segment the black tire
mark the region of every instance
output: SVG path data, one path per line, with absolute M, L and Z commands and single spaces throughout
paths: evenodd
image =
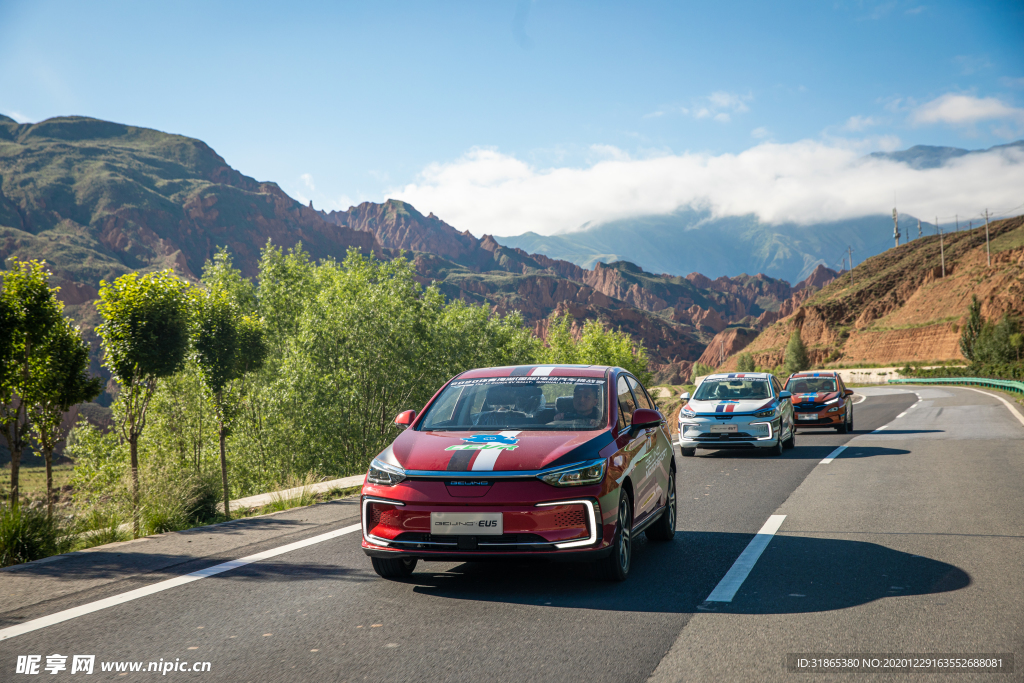
M 836 431 L 839 433 L 844 434 L 848 433 L 852 431 L 852 408 L 847 411 L 844 421 L 840 426 L 836 427 Z
M 409 576 L 413 573 L 418 561 L 416 558 L 384 558 L 370 557 L 374 571 L 383 578 L 404 578 Z
M 789 438 L 783 442 L 784 449 L 791 449 L 795 447 L 795 440 L 796 430 L 793 426 Z
M 631 501 L 625 490 L 621 490 L 616 533 L 612 545 L 612 552 L 606 557 L 596 562 L 594 568 L 599 578 L 610 581 L 622 581 L 627 579 L 631 564 L 633 542 L 632 527 L 633 514 Z
M 680 450 L 683 457 L 694 457 L 696 454 L 696 448 L 682 448 L 681 446 Z
M 783 455 L 784 447 L 784 441 L 782 438 L 781 433 L 778 438 L 775 446 L 769 449 L 768 456 L 771 457 L 777 457 Z
M 676 528 L 677 500 L 675 479 L 676 473 L 674 467 L 670 471 L 668 486 L 668 492 L 666 505 L 661 517 L 646 530 L 647 538 L 653 541 L 666 542 L 674 539 Z

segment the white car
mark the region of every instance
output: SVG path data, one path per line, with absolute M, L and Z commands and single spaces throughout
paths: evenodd
M 771 373 L 748 373 L 709 374 L 697 388 L 692 398 L 687 392 L 680 396 L 686 401 L 679 414 L 679 445 L 684 456 L 694 456 L 697 449 L 768 449 L 768 455 L 781 455 L 784 448 L 792 448 L 795 444 L 794 412 L 790 392 L 784 391 L 779 381 Z

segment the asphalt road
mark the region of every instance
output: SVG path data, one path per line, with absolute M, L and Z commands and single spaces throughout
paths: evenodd
M 855 434 L 799 433 L 796 448 L 775 459 L 738 451 L 678 460 L 679 532 L 671 544 L 639 542 L 628 582 L 610 585 L 590 578 L 581 566 L 534 564 L 421 564 L 409 581 L 379 580 L 352 533 L 0 641 L 0 681 L 32 680 L 14 673 L 18 655 L 96 655 L 95 680 L 151 679 L 157 673 L 102 673 L 101 661 L 210 661 L 209 673 L 169 672 L 167 677 L 224 681 L 538 681 L 828 680 L 829 676 L 786 673 L 786 653 L 1017 653 L 1017 674 L 977 674 L 981 680 L 1024 680 L 1024 439 L 1024 427 L 995 397 L 961 388 L 861 389 L 869 397 L 855 407 Z M 339 501 L 269 517 L 136 542 L 0 574 L 0 638 L 5 628 L 358 523 L 357 505 Z M 772 514 L 787 516 L 731 603 L 705 600 Z M 857 680 L 963 680 L 965 676 L 857 674 Z M 848 447 L 828 465 L 819 461 L 844 444 Z M 76 680 L 67 670 L 45 680 Z

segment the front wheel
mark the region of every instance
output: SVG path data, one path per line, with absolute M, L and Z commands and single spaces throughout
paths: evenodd
M 374 571 L 383 578 L 402 578 L 410 576 L 413 572 L 418 562 L 417 558 L 384 558 L 370 557 Z
M 840 426 L 836 427 L 837 432 L 843 434 L 849 433 L 852 429 L 852 410 L 847 410 L 843 423 Z
M 788 439 L 784 441 L 784 447 L 787 449 L 791 449 L 795 447 L 795 440 L 796 430 L 794 426 L 791 430 L 790 435 Z
M 661 517 L 647 529 L 646 534 L 649 539 L 656 541 L 670 541 L 674 538 L 676 527 L 676 513 L 677 507 L 675 477 L 675 470 L 673 467 L 670 472 L 666 505 Z
M 680 450 L 683 457 L 694 457 L 696 454 L 696 448 L 682 448 L 681 446 Z
M 620 493 L 620 501 L 618 515 L 618 527 L 615 537 L 611 554 L 596 563 L 595 569 L 600 578 L 611 581 L 624 581 L 627 577 L 631 566 L 632 544 L 632 511 L 631 502 L 626 492 L 623 489 Z

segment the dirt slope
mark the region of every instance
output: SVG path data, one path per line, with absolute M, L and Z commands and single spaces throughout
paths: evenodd
M 1024 316 L 1024 215 L 990 223 L 991 267 L 987 262 L 984 227 L 942 236 L 942 250 L 945 255 L 945 274 L 943 278 L 939 236 L 923 237 L 873 257 L 814 294 L 783 318 L 766 328 L 745 350 L 753 354 L 757 365 L 774 366 L 782 364 L 785 346 L 793 329 L 798 329 L 815 365 L 869 363 L 898 365 L 911 361 L 937 361 L 962 359 L 958 345 L 960 331 L 972 293 L 979 297 L 985 319 L 996 319 L 1006 312 Z M 728 359 L 724 367 L 735 367 L 735 357 Z

